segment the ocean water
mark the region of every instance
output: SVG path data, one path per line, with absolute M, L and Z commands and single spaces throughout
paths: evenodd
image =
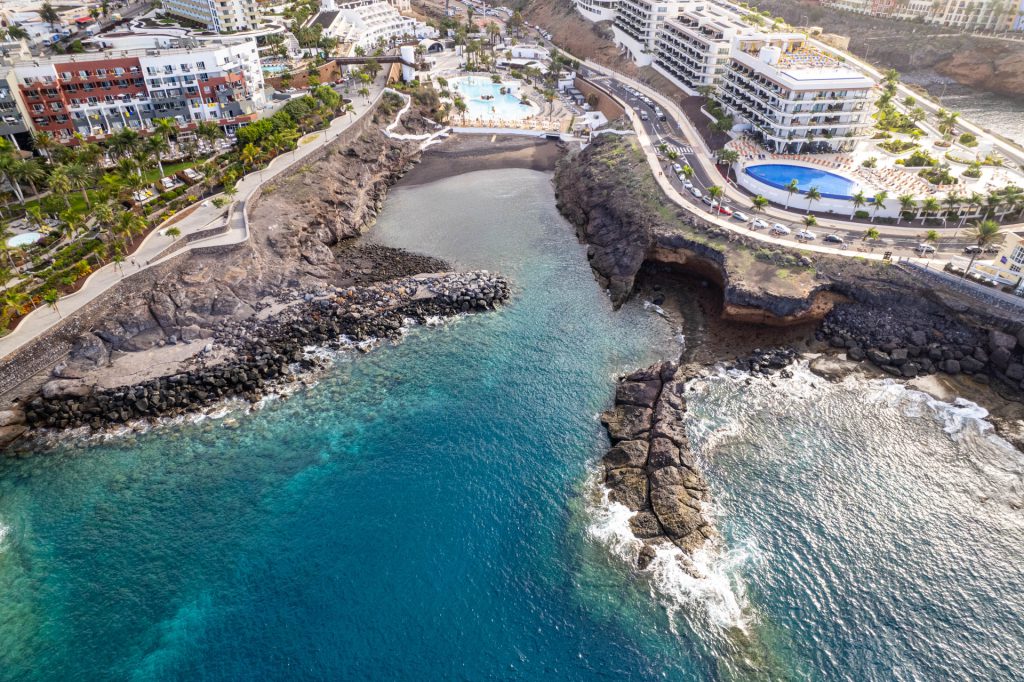
M 1021 464 L 1019 455 L 980 429 L 977 408 L 930 403 L 896 385 L 827 385 L 798 372 L 796 379 L 752 382 L 724 376 L 693 385 L 691 432 L 712 483 L 724 546 L 698 559 L 702 578 L 683 573 L 668 550 L 657 557 L 655 579 L 632 570 L 624 509 L 607 502 L 596 483 L 596 463 L 607 444 L 596 415 L 609 405 L 615 374 L 679 353 L 678 329 L 638 301 L 614 312 L 592 280 L 583 250 L 554 208 L 549 175 L 523 169 L 474 173 L 393 191 L 372 238 L 507 274 L 517 285 L 514 300 L 504 310 L 412 332 L 401 342 L 362 356 L 343 355 L 317 385 L 238 418 L 237 428 L 214 419 L 26 459 L 0 461 L 0 680 L 466 679 L 479 680 L 1014 679 L 1022 668 Z M 685 320 L 683 332 L 693 339 L 700 320 Z

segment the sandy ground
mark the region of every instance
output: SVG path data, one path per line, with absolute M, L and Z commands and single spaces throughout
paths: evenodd
M 418 167 L 399 182 L 397 186 L 416 186 L 473 171 L 511 168 L 523 168 L 541 171 L 553 171 L 561 152 L 559 143 L 539 138 L 513 135 L 493 135 L 459 134 L 453 136 L 443 143 L 429 148 Z
M 81 381 L 86 384 L 94 384 L 101 388 L 109 388 L 140 383 L 151 379 L 174 374 L 188 367 L 191 361 L 199 361 L 200 357 L 203 365 L 210 366 L 221 363 L 234 353 L 228 349 L 218 346 L 207 353 L 203 351 L 210 343 L 210 339 L 199 339 L 186 343 L 179 343 L 137 352 L 114 352 L 109 366 L 94 370 L 83 377 Z

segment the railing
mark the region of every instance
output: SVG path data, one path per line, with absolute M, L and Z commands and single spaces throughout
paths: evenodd
M 1017 315 L 1024 313 L 1024 297 L 1014 295 L 988 288 L 968 280 L 939 271 L 930 269 L 910 261 L 898 264 L 902 267 L 917 275 L 921 275 L 935 282 L 963 293 L 987 305 L 991 305 L 1005 312 Z

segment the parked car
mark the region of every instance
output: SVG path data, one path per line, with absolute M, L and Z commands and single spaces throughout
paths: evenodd
M 776 223 L 772 227 L 770 231 L 772 235 L 779 236 L 783 236 L 791 234 L 791 229 L 781 224 Z
M 674 163 L 672 166 L 673 171 L 677 174 L 681 174 L 683 169 L 681 165 L 678 163 Z
M 979 254 L 983 252 L 982 247 L 975 245 L 969 245 L 962 250 L 966 254 Z
M 701 196 L 703 203 L 709 206 L 716 206 L 717 204 L 709 195 Z
M 682 176 L 680 176 L 681 181 L 682 180 L 684 188 L 689 189 L 693 188 L 694 186 L 692 182 L 688 179 L 686 179 Z
M 694 187 L 690 187 L 689 190 L 692 195 L 696 198 L 700 199 L 703 197 L 702 193 L 698 188 Z
M 740 211 L 734 211 L 732 214 L 732 218 L 741 222 L 749 222 L 750 218 L 748 215 Z
M 837 235 L 833 234 L 829 234 L 824 236 L 824 241 L 830 243 L 840 244 L 841 245 L 845 243 L 844 239 Z
M 720 204 L 716 201 L 711 204 L 716 214 L 726 216 L 731 216 L 733 212 L 729 207 Z
M 936 252 L 935 246 L 925 243 L 921 243 L 917 245 L 915 250 L 922 255 L 928 254 L 932 254 Z
M 765 220 L 759 219 L 755 219 L 751 224 L 751 229 L 755 230 L 766 229 L 770 226 L 768 224 Z
M 988 254 L 996 254 L 1001 250 L 1002 246 L 1001 244 L 991 244 L 984 247 L 984 252 Z
M 645 111 L 641 111 L 640 114 L 640 119 L 643 121 L 648 121 L 649 117 Z
M 808 230 L 804 229 L 797 232 L 796 238 L 801 240 L 812 241 L 816 239 L 816 234 Z

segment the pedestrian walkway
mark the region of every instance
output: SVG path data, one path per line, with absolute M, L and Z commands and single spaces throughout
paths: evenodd
M 237 194 L 231 206 L 219 208 L 213 205 L 213 197 L 201 203 L 186 216 L 172 222 L 181 232 L 179 239 L 188 239 L 189 235 L 219 227 L 228 227 L 214 236 L 192 241 L 174 252 L 164 255 L 172 240 L 163 233 L 169 222 L 151 232 L 135 252 L 128 256 L 120 268 L 111 263 L 93 272 L 78 291 L 60 299 L 55 308 L 39 307 L 25 317 L 12 332 L 0 339 L 0 362 L 84 307 L 124 279 L 128 279 L 146 269 L 165 262 L 193 249 L 241 243 L 248 239 L 248 227 L 245 212 L 246 201 L 260 187 L 331 142 L 373 109 L 385 90 L 381 77 L 373 86 L 370 97 L 356 97 L 351 100 L 356 112 L 335 118 L 327 129 L 310 133 L 299 139 L 294 150 L 276 157 L 263 169 L 250 173 L 236 183 Z

